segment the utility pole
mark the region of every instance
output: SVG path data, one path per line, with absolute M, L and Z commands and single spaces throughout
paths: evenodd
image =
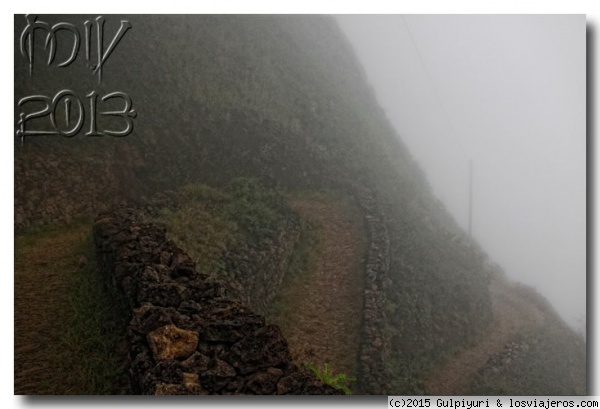
M 469 162 L 469 211 L 468 228 L 469 236 L 472 236 L 472 206 L 473 200 L 472 202 L 473 196 L 473 165 L 472 158 Z

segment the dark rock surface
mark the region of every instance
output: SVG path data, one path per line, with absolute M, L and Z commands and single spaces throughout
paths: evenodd
M 277 326 L 266 325 L 265 320 L 238 301 L 224 297 L 223 285 L 196 272 L 193 260 L 172 242 L 167 240 L 164 229 L 138 221 L 135 209 L 122 209 L 114 212 L 102 214 L 96 218 L 93 232 L 100 270 L 107 280 L 123 292 L 131 314 L 129 337 L 131 359 L 130 376 L 133 393 L 140 394 L 173 395 L 180 394 L 341 394 L 341 391 L 323 384 L 309 371 L 294 364 L 291 360 L 286 341 Z
M 385 297 L 384 288 L 390 285 L 388 274 L 389 268 L 389 241 L 384 212 L 370 190 L 355 186 L 355 196 L 362 210 L 369 238 L 369 245 L 365 269 L 365 277 L 363 319 L 361 341 L 358 364 L 358 384 L 364 394 L 386 394 L 388 388 L 384 357 L 386 349 L 384 331 L 386 319 L 385 312 Z

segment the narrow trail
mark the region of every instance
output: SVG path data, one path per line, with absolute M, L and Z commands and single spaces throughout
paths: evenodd
M 344 373 L 355 376 L 358 352 L 363 303 L 363 282 L 362 259 L 365 247 L 363 242 L 362 225 L 346 205 L 327 199 L 311 199 L 294 199 L 291 204 L 295 211 L 319 227 L 321 234 L 321 248 L 311 269 L 292 279 L 282 290 L 283 307 L 281 313 L 273 320 L 281 327 L 290 347 L 293 359 L 297 362 L 310 362 L 322 367 L 324 363 L 328 363 L 335 373 Z
M 72 284 L 72 276 L 77 270 L 77 260 L 73 252 L 89 233 L 89 226 L 82 226 L 65 231 L 40 234 L 33 239 L 21 236 L 15 236 L 14 305 L 15 352 L 14 360 L 14 394 L 49 394 L 60 393 L 52 379 L 53 369 L 60 367 L 57 363 L 63 351 L 57 350 L 61 336 L 68 328 L 69 295 Z M 69 385 L 63 385 L 67 391 Z
M 495 320 L 494 325 L 479 343 L 449 359 L 444 365 L 434 371 L 428 382 L 429 392 L 433 395 L 468 395 L 470 383 L 477 370 L 485 365 L 489 357 L 502 351 L 504 346 L 517 334 L 522 330 L 534 328 L 543 324 L 546 316 L 539 308 L 523 297 L 521 293 L 514 288 L 518 285 L 495 279 L 490 285 L 490 290 Z

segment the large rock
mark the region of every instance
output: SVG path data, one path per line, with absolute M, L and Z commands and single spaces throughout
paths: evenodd
M 293 364 L 285 341 L 278 327 L 266 324 L 263 316 L 257 314 L 239 301 L 225 297 L 223 284 L 197 272 L 191 259 L 172 242 L 167 241 L 164 229 L 137 221 L 133 212 L 126 209 L 97 218 L 94 231 L 99 266 L 107 281 L 120 289 L 131 312 L 128 334 L 131 360 L 129 371 L 133 393 L 163 395 L 194 394 L 274 394 L 278 393 L 303 394 L 341 394 L 339 390 L 322 384 L 313 374 Z
M 175 359 L 181 359 L 190 357 L 195 351 L 198 344 L 198 334 L 193 331 L 183 330 L 171 324 L 169 324 L 149 333 L 147 339 L 154 357 L 156 361 Z

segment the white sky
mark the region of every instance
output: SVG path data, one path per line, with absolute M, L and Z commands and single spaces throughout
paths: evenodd
M 336 17 L 356 51 L 387 115 L 414 156 L 422 166 L 436 194 L 459 223 L 466 229 L 468 216 L 468 162 L 472 157 L 474 165 L 473 235 L 511 278 L 533 286 L 551 301 L 561 315 L 573 325 L 585 317 L 586 297 L 586 60 L 584 15 L 392 15 L 352 16 Z

